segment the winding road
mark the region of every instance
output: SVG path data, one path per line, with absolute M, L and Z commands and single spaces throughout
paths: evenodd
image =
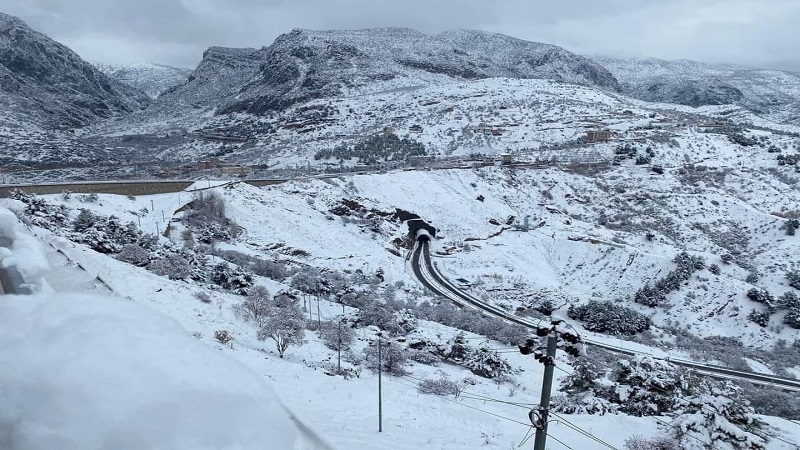
M 483 301 L 462 290 L 440 273 L 437 267 L 432 261 L 430 249 L 430 240 L 428 236 L 422 236 L 416 242 L 411 255 L 411 265 L 415 276 L 423 285 L 434 293 L 451 301 L 461 307 L 471 308 L 488 315 L 496 317 L 510 323 L 520 325 L 534 330 L 539 327 L 535 322 L 508 312 L 501 308 Z M 743 380 L 756 384 L 775 386 L 785 390 L 800 391 L 800 380 L 777 377 L 772 375 L 749 372 L 739 371 L 720 366 L 699 363 L 683 359 L 667 358 L 660 358 L 644 352 L 628 349 L 590 339 L 581 338 L 586 345 L 601 348 L 614 353 L 630 356 L 643 355 L 665 360 L 677 365 L 685 367 L 697 374 L 722 379 L 730 379 Z

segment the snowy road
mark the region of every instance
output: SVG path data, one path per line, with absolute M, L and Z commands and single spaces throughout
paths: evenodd
M 446 298 L 462 307 L 468 307 L 511 323 L 518 324 L 530 329 L 538 329 L 538 324 L 510 313 L 500 308 L 482 301 L 463 291 L 441 274 L 432 260 L 430 252 L 430 241 L 424 238 L 417 241 L 411 257 L 412 270 L 422 284 L 436 294 Z M 723 379 L 734 379 L 745 380 L 755 384 L 770 385 L 793 391 L 800 391 L 800 380 L 782 378 L 765 374 L 738 371 L 719 366 L 703 364 L 680 359 L 668 358 L 658 358 L 667 360 L 675 364 L 688 368 L 698 374 Z M 658 357 L 644 352 L 622 348 L 614 345 L 584 338 L 583 341 L 588 345 L 602 348 L 611 352 L 630 356 L 643 355 Z

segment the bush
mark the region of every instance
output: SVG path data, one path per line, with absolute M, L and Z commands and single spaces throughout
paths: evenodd
M 355 339 L 355 332 L 349 323 L 345 323 L 345 318 L 340 317 L 335 320 L 323 323 L 319 331 L 324 344 L 329 348 L 336 351 L 343 351 L 348 349 Z
M 757 324 L 762 327 L 765 327 L 769 325 L 769 321 L 771 314 L 765 311 L 752 310 L 748 315 L 747 319 Z
M 783 323 L 792 328 L 796 329 L 800 329 L 800 309 L 793 309 L 784 316 Z
M 381 345 L 381 354 L 382 370 L 387 373 L 397 376 L 403 376 L 408 374 L 405 368 L 408 364 L 408 351 L 400 346 L 399 344 L 382 342 Z M 376 343 L 371 343 L 364 351 L 367 367 L 374 371 L 377 371 L 378 365 L 378 347 Z
M 721 270 L 719 266 L 716 264 L 710 264 L 708 268 L 709 272 L 710 272 L 715 275 L 719 275 L 721 274 Z
M 420 393 L 443 396 L 452 395 L 458 398 L 463 390 L 463 385 L 443 378 L 438 379 L 426 379 L 419 383 L 418 389 Z
M 233 336 L 226 330 L 217 330 L 214 335 L 215 339 L 219 341 L 219 342 L 223 344 L 227 344 L 231 342 L 233 340 Z
M 211 303 L 211 298 L 209 294 L 205 292 L 201 291 L 199 291 L 194 294 L 194 297 L 204 303 Z
M 629 308 L 618 305 L 610 301 L 602 301 L 592 300 L 585 304 L 578 306 L 572 305 L 568 311 L 568 317 L 581 321 L 587 330 L 612 334 L 619 334 L 632 335 L 650 328 L 651 322 L 649 318 Z
M 788 280 L 790 286 L 796 289 L 800 290 L 800 270 L 791 270 L 786 272 L 785 276 Z
M 646 439 L 638 435 L 634 435 L 626 440 L 624 446 L 625 450 L 680 450 L 680 448 L 677 441 L 667 437 L 659 437 L 648 439 Z
M 677 264 L 677 268 L 668 273 L 662 278 L 656 281 L 653 285 L 647 284 L 638 290 L 634 297 L 634 302 L 652 307 L 663 306 L 666 302 L 666 295 L 671 292 L 679 290 L 682 284 L 687 281 L 695 271 L 704 269 L 706 265 L 705 261 L 702 257 L 691 255 L 684 251 L 675 256 L 673 261 Z
M 148 265 L 150 261 L 150 255 L 148 251 L 137 244 L 126 244 L 115 257 L 119 260 L 139 267 L 143 267 Z
M 261 328 L 265 323 L 271 311 L 270 293 L 264 286 L 254 286 L 247 291 L 247 296 L 241 304 L 234 306 L 234 310 L 237 315 L 246 321 L 254 323 Z
M 191 271 L 189 263 L 186 259 L 179 255 L 174 253 L 169 253 L 162 258 L 150 262 L 147 266 L 147 270 L 161 276 L 165 276 L 172 280 L 182 280 L 190 277 Z
M 491 379 L 496 378 L 502 378 L 514 372 L 510 364 L 495 351 L 485 346 L 478 347 L 480 348 L 470 350 L 463 361 L 463 365 L 469 369 L 474 374 L 482 377 Z
M 220 263 L 213 268 L 211 278 L 214 283 L 239 295 L 246 295 L 249 288 L 254 284 L 253 275 L 237 266 L 232 266 L 226 263 Z
M 436 366 L 440 361 L 440 357 L 434 353 L 424 350 L 410 350 L 409 353 L 409 358 L 413 361 L 423 364 L 432 366 Z

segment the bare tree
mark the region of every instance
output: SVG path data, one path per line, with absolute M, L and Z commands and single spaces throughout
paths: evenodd
M 302 345 L 304 336 L 305 322 L 302 312 L 296 303 L 292 303 L 286 306 L 273 308 L 272 314 L 267 318 L 259 330 L 257 335 L 259 340 L 265 340 L 269 338 L 275 342 L 280 357 L 283 358 L 286 351 L 290 345 Z

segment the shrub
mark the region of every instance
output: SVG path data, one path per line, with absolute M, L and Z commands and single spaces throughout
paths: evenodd
M 437 379 L 426 379 L 420 382 L 418 387 L 419 393 L 443 396 L 452 395 L 458 398 L 463 390 L 463 385 L 443 378 Z
M 409 357 L 411 360 L 422 364 L 434 366 L 439 364 L 440 357 L 434 353 L 424 350 L 410 350 L 409 353 Z
M 709 272 L 710 272 L 715 275 L 719 275 L 721 274 L 721 270 L 720 267 L 716 264 L 710 264 L 708 268 Z
M 679 290 L 682 284 L 687 281 L 695 271 L 704 269 L 706 264 L 702 257 L 691 255 L 684 251 L 675 256 L 674 261 L 677 267 L 662 278 L 656 281 L 653 285 L 647 284 L 638 290 L 633 298 L 635 302 L 646 306 L 655 307 L 664 305 L 666 302 L 666 295 L 671 292 Z
M 611 334 L 619 334 L 632 335 L 650 328 L 651 323 L 649 318 L 629 308 L 618 305 L 610 301 L 602 301 L 592 300 L 587 303 L 579 306 L 572 305 L 568 311 L 568 316 L 573 319 L 579 320 L 583 323 L 585 328 L 591 331 L 601 332 Z
M 209 294 L 205 292 L 201 291 L 199 291 L 194 294 L 194 297 L 204 303 L 211 303 L 211 298 Z
M 266 321 L 271 311 L 270 298 L 270 294 L 266 288 L 262 286 L 254 286 L 247 291 L 247 296 L 242 303 L 234 306 L 235 313 L 245 321 L 254 322 L 257 326 L 262 327 Z
M 408 374 L 405 368 L 408 363 L 408 351 L 400 346 L 399 344 L 382 342 L 381 345 L 381 361 L 382 370 L 390 374 L 397 376 L 403 376 Z M 376 343 L 370 343 L 364 352 L 367 365 L 371 370 L 376 371 L 378 367 L 378 347 Z
M 762 327 L 765 327 L 769 325 L 769 321 L 771 314 L 766 311 L 761 311 L 753 310 L 748 314 L 747 319 L 757 324 Z
M 796 329 L 800 329 L 800 308 L 791 310 L 784 316 L 783 323 L 792 328 Z
M 320 329 L 320 336 L 327 347 L 333 350 L 340 351 L 347 350 L 353 342 L 355 338 L 355 333 L 353 329 L 344 319 L 340 317 L 335 320 L 323 323 Z
M 800 270 L 791 270 L 786 272 L 785 276 L 788 280 L 790 286 L 796 289 L 800 290 Z
M 165 276 L 172 280 L 182 280 L 190 277 L 191 271 L 189 263 L 186 259 L 179 255 L 174 253 L 169 253 L 162 258 L 151 261 L 147 266 L 147 270 L 161 276 Z
M 680 448 L 677 441 L 667 437 L 657 437 L 649 439 L 646 439 L 638 435 L 634 435 L 626 440 L 624 446 L 625 450 L 680 450 Z
M 148 251 L 137 244 L 125 244 L 115 258 L 119 260 L 136 266 L 143 267 L 148 265 L 150 261 L 150 255 Z
M 476 375 L 486 378 L 502 378 L 514 372 L 510 364 L 495 351 L 485 346 L 481 346 L 468 352 L 467 357 L 463 360 L 463 365 Z
M 254 284 L 253 275 L 237 266 L 232 266 L 226 263 L 220 263 L 213 268 L 211 278 L 214 283 L 239 295 L 246 295 L 250 286 Z
M 221 343 L 223 344 L 227 344 L 231 342 L 233 340 L 233 336 L 226 330 L 217 330 L 214 335 L 215 339 Z

